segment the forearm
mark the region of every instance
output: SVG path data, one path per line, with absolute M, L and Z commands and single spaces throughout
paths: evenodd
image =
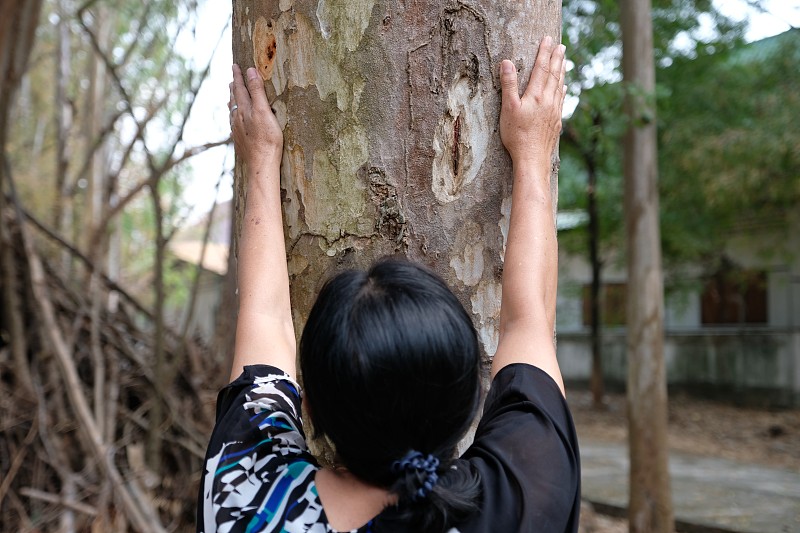
M 239 249 L 238 262 L 239 310 L 237 323 L 236 346 L 232 377 L 238 375 L 244 365 L 259 362 L 279 367 L 291 375 L 295 375 L 295 341 L 291 311 L 288 275 L 281 209 L 279 182 L 280 163 L 279 156 L 247 163 L 248 181 L 246 203 Z
M 511 215 L 503 275 L 503 284 L 500 316 L 498 349 L 492 363 L 492 376 L 509 364 L 520 362 L 535 365 L 549 374 L 564 394 L 564 388 L 553 341 L 557 287 L 557 245 L 549 181 L 549 163 L 530 166 L 515 164 Z
M 549 164 L 522 163 L 514 165 L 514 175 L 512 199 L 512 208 L 503 274 L 503 289 L 500 322 L 501 333 L 520 323 L 536 323 L 551 333 L 554 329 L 557 282 L 557 241 L 553 219 L 554 215 L 549 182 L 550 172 Z
M 288 276 L 281 209 L 279 182 L 280 162 L 279 155 L 247 163 L 248 181 L 245 209 L 238 260 L 240 311 L 253 312 L 282 319 L 291 318 L 289 297 Z

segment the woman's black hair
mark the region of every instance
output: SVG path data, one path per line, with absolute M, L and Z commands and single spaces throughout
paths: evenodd
M 476 333 L 469 315 L 443 281 L 426 267 L 403 260 L 384 258 L 367 271 L 345 271 L 326 282 L 311 311 L 300 341 L 301 372 L 315 433 L 325 435 L 333 442 L 340 462 L 361 480 L 394 491 L 399 499 L 396 517 L 414 531 L 442 531 L 475 510 L 480 487 L 476 475 L 462 461 L 458 466 L 453 462 L 457 443 L 467 431 L 477 411 L 480 395 L 480 358 Z M 411 452 L 438 459 L 432 487 L 425 488 L 425 482 L 432 479 L 426 472 L 395 465 Z

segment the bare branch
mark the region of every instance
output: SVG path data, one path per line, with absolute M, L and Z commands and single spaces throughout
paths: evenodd
M 20 495 L 59 505 L 70 509 L 93 517 L 97 515 L 97 511 L 94 507 L 78 502 L 67 500 L 61 496 L 49 493 L 29 487 L 27 487 L 20 489 Z
M 28 220 L 37 228 L 48 237 L 58 243 L 65 248 L 91 272 L 100 271 L 101 278 L 109 289 L 116 291 L 130 304 L 149 319 L 153 319 L 152 313 L 140 303 L 123 288 L 110 278 L 86 256 L 44 224 L 28 211 L 20 206 L 20 212 L 23 217 L 19 220 Z
M 187 149 L 179 158 L 169 160 L 160 170 L 162 175 L 176 166 L 185 161 L 210 149 L 230 144 L 232 139 L 229 137 L 223 140 L 211 142 L 198 146 Z
M 29 447 L 35 438 L 37 433 L 37 427 L 36 420 L 34 420 L 28 433 L 12 461 L 8 471 L 5 473 L 3 481 L 0 485 L 0 505 L 1 505 L 9 488 L 22 464 Z

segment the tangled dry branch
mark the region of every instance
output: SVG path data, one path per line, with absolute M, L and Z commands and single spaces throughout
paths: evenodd
M 118 292 L 122 303 L 115 309 L 104 309 L 95 327 L 100 331 L 103 374 L 96 373 L 97 357 L 92 352 L 91 297 L 85 287 L 70 284 L 42 256 L 43 225 L 11 203 L 12 208 L 0 213 L 1 223 L 7 227 L 1 245 L 11 250 L 17 278 L 3 283 L 17 294 L 27 349 L 24 369 L 11 354 L 11 338 L 0 338 L 0 471 L 0 531 L 186 531 L 194 528 L 196 495 L 204 451 L 213 421 L 214 401 L 223 362 L 194 340 L 185 340 L 171 330 L 164 341 L 170 366 L 179 370 L 164 387 L 153 373 L 154 323 L 143 305 L 106 279 L 98 290 Z M 157 431 L 162 441 L 161 453 L 155 462 L 144 454 L 148 433 Z M 148 413 L 160 402 L 166 421 L 158 428 L 150 428 Z M 49 240 L 70 251 L 69 245 L 50 233 Z M 77 260 L 87 271 L 95 268 L 85 258 Z

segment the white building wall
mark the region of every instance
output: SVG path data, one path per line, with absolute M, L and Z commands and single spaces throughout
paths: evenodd
M 726 252 L 740 268 L 767 270 L 768 325 L 763 326 L 737 326 L 708 327 L 701 324 L 701 282 L 684 284 L 688 289 L 668 294 L 665 299 L 665 360 L 670 384 L 733 395 L 739 398 L 764 399 L 768 403 L 800 405 L 800 232 L 783 231 L 777 236 L 766 230 L 755 232 L 748 237 L 734 240 Z M 559 288 L 557 307 L 558 358 L 566 381 L 588 382 L 591 369 L 589 328 L 582 324 L 583 286 L 591 281 L 590 267 L 586 258 L 560 253 Z M 626 380 L 625 328 L 605 328 L 602 333 L 604 372 L 606 379 L 623 385 Z M 605 267 L 603 273 L 603 283 L 625 282 L 625 274 L 617 269 Z M 800 212 L 793 226 L 800 229 Z M 788 253 L 776 254 L 777 249 L 788 250 Z

